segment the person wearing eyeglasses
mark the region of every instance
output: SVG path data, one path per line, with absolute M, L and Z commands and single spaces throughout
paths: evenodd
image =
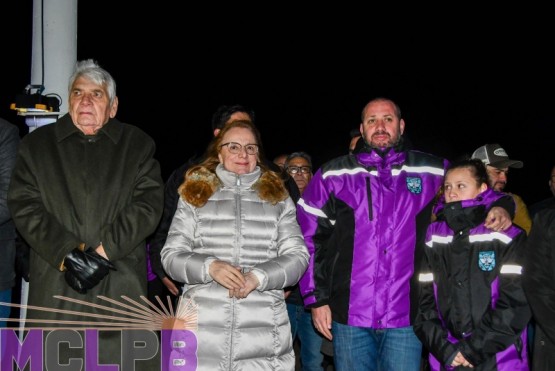
M 203 158 L 192 158 L 174 170 L 165 183 L 164 198 L 164 210 L 161 219 L 155 232 L 152 236 L 149 242 L 149 250 L 150 272 L 148 272 L 152 278 L 149 282 L 149 299 L 156 296 L 164 297 L 171 293 L 171 297 L 175 301 L 179 292 L 181 284 L 170 279 L 164 271 L 160 259 L 160 253 L 166 241 L 167 236 L 172 220 L 177 208 L 179 198 L 178 193 L 178 189 L 184 180 L 184 175 L 189 168 L 203 161 Z M 243 105 L 234 104 L 236 105 L 223 105 L 218 107 L 212 116 L 211 122 L 211 126 L 214 137 L 227 125 L 233 121 L 244 120 L 255 123 L 255 111 Z M 288 177 L 284 180 L 287 190 L 295 203 L 300 196 L 297 186 L 293 180 Z M 267 162 L 273 171 L 280 171 L 279 167 L 271 162 Z
M 304 152 L 294 152 L 289 155 L 286 160 L 285 165 L 285 169 L 288 174 L 293 178 L 301 194 L 301 196 L 308 183 L 312 177 L 312 162 L 311 157 L 308 153 Z
M 312 316 L 310 310 L 305 309 L 298 285 L 295 286 L 288 289 L 287 301 L 287 308 L 291 324 L 292 336 L 294 342 L 297 337 L 300 342 L 300 362 L 302 370 L 310 371 L 323 370 L 324 355 L 321 351 L 323 337 L 314 327 L 312 321 Z M 308 153 L 300 151 L 301 152 L 294 152 L 287 156 L 284 165 L 285 170 L 295 181 L 299 189 L 301 196 L 312 177 L 312 162 L 311 157 Z
M 162 217 L 155 231 L 151 237 L 148 246 L 148 269 L 147 273 L 149 277 L 148 286 L 148 298 L 156 304 L 155 296 L 162 298 L 169 296 L 175 304 L 180 293 L 181 283 L 170 279 L 162 267 L 160 253 L 165 243 L 172 219 L 176 211 L 179 197 L 177 191 L 179 186 L 183 183 L 185 172 L 192 166 L 202 160 L 194 158 L 187 161 L 172 172 L 165 183 L 164 196 L 164 208 Z M 213 134 L 215 137 L 226 124 L 235 120 L 248 120 L 254 122 L 255 116 L 255 112 L 241 105 L 221 105 L 214 113 L 212 117 L 211 123 Z
M 197 353 L 197 370 L 237 369 L 242 370 L 294 370 L 295 362 L 291 329 L 285 303 L 284 288 L 295 285 L 304 273 L 308 264 L 308 252 L 296 218 L 295 206 L 279 174 L 269 169 L 264 160 L 259 132 L 250 121 L 235 121 L 224 126 L 208 147 L 204 161 L 188 170 L 179 191 L 180 199 L 161 256 L 163 267 L 170 277 L 184 283 L 182 300 L 192 300 L 198 308 Z

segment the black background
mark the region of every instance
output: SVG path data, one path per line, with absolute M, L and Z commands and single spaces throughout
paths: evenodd
M 550 195 L 547 183 L 554 156 L 554 70 L 552 21 L 542 19 L 548 11 L 540 9 L 504 9 L 503 18 L 498 11 L 487 14 L 481 9 L 396 9 L 380 9 L 325 7 L 300 9 L 298 4 L 285 9 L 282 4 L 247 5 L 193 4 L 178 2 L 139 3 L 98 0 L 82 1 L 78 5 L 78 59 L 93 58 L 113 75 L 117 83 L 120 120 L 139 126 L 155 139 L 164 177 L 188 158 L 201 153 L 211 137 L 210 117 L 220 104 L 244 104 L 255 110 L 267 157 L 299 150 L 311 153 L 316 166 L 333 157 L 347 152 L 350 130 L 359 126 L 361 109 L 367 101 L 377 96 L 390 97 L 400 104 L 406 124 L 406 133 L 416 148 L 452 159 L 487 143 L 499 142 L 512 158 L 524 161 L 524 168 L 511 170 L 507 190 L 521 195 L 528 205 Z M 32 20 L 32 0 L 18 0 L 4 4 L 2 32 L 4 42 L 2 87 L 0 91 L 0 115 L 25 129 L 22 119 L 7 107 L 30 81 Z

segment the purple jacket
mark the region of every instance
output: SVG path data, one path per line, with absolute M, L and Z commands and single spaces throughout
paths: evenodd
M 436 195 L 442 184 L 447 161 L 432 155 L 416 151 L 399 151 L 391 149 L 383 158 L 374 151 L 339 157 L 323 165 L 315 174 L 298 204 L 298 217 L 310 255 L 309 268 L 299 283 L 306 307 L 315 307 L 330 304 L 333 320 L 348 325 L 373 328 L 396 328 L 409 326 L 411 322 L 411 283 L 414 267 L 415 248 L 418 239 L 423 239 L 426 228 L 430 221 L 432 205 Z

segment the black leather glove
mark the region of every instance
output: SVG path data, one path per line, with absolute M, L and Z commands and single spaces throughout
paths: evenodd
M 81 282 L 71 271 L 67 270 L 65 271 L 65 275 L 64 277 L 69 286 L 79 293 L 82 294 L 86 294 L 87 290 Z
M 65 277 L 66 281 L 73 289 L 82 294 L 85 294 L 87 290 L 92 288 L 98 284 L 105 276 L 109 274 L 110 270 L 117 270 L 113 264 L 113 263 L 96 253 L 91 246 L 87 250 L 83 251 L 77 247 L 67 255 L 64 261 L 64 265 L 66 268 Z

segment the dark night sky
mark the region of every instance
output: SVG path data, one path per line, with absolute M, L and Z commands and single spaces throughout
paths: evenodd
M 472 19 L 459 14 L 462 22 L 449 18 L 403 22 L 399 18 L 374 19 L 376 15 L 353 9 L 348 13 L 338 9 L 320 9 L 318 14 L 294 9 L 250 10 L 259 16 L 247 16 L 244 9 L 210 9 L 210 13 L 135 6 L 122 10 L 113 9 L 114 1 L 79 1 L 78 36 L 78 59 L 94 58 L 113 75 L 117 83 L 120 102 L 118 119 L 141 127 L 156 140 L 164 176 L 191 156 L 202 152 L 211 137 L 210 116 L 219 105 L 237 103 L 250 106 L 255 110 L 268 158 L 283 152 L 304 150 L 312 154 L 316 165 L 347 151 L 350 130 L 360 124 L 360 112 L 367 101 L 376 96 L 391 97 L 400 104 L 407 126 L 406 132 L 416 148 L 450 158 L 469 152 L 486 143 L 499 142 L 512 158 L 524 161 L 525 167 L 511 172 L 507 190 L 520 194 L 528 204 L 550 196 L 547 184 L 550 166 L 555 160 L 553 145 L 554 137 L 555 60 L 552 56 L 553 33 L 548 26 L 533 26 L 523 18 L 496 20 L 496 26 L 482 25 L 488 16 Z M 32 14 L 31 0 L 22 0 L 9 5 L 3 16 L 10 16 L 9 30 L 5 30 L 3 60 L 4 74 L 0 97 L 0 116 L 22 125 L 20 119 L 7 107 L 30 81 Z

